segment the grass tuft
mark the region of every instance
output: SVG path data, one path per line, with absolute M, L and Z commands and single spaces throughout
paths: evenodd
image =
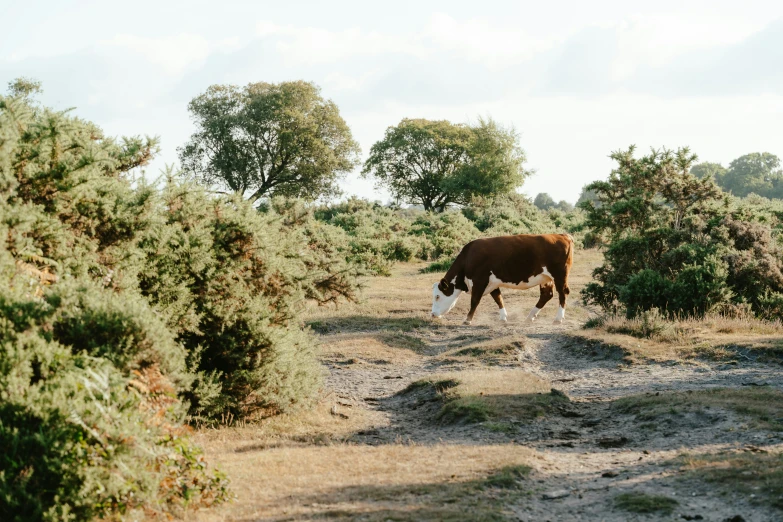
M 679 504 L 677 500 L 661 495 L 652 495 L 644 493 L 631 492 L 618 495 L 614 498 L 615 507 L 629 512 L 638 513 L 654 513 L 671 514 L 675 507 Z
M 455 398 L 446 402 L 438 413 L 436 418 L 444 423 L 451 424 L 462 422 L 465 423 L 477 423 L 487 421 L 496 415 L 496 413 L 487 402 L 480 397 L 472 396 Z
M 420 338 L 403 333 L 395 332 L 380 335 L 379 340 L 390 347 L 407 349 L 418 353 L 424 351 L 427 347 L 427 343 Z
M 528 476 L 532 470 L 531 466 L 523 465 L 515 465 L 502 468 L 487 478 L 485 482 L 486 486 L 491 487 L 505 489 L 521 489 L 520 481 Z

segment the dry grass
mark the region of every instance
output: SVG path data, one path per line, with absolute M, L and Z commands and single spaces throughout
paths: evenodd
M 617 400 L 612 406 L 618 411 L 635 415 L 639 421 L 654 421 L 665 415 L 677 415 L 689 412 L 704 412 L 708 410 L 728 410 L 748 418 L 755 427 L 770 430 L 783 430 L 783 392 L 771 387 L 754 387 L 743 389 L 721 388 L 694 391 L 661 393 L 631 396 Z
M 507 498 L 524 494 L 524 481 L 533 455 L 530 450 L 514 445 L 469 446 L 453 445 L 417 446 L 396 444 L 377 447 L 342 445 L 328 447 L 286 448 L 237 453 L 207 443 L 207 451 L 218 456 L 224 469 L 233 479 L 238 501 L 233 505 L 199 516 L 202 521 L 221 520 L 228 516 L 234 519 L 293 520 L 326 517 L 369 520 L 503 520 L 501 508 Z
M 363 408 L 330 394 L 325 397 L 312 409 L 303 409 L 239 426 L 200 430 L 195 436 L 199 442 L 219 453 L 240 453 L 278 447 L 296 447 L 308 445 L 326 445 L 340 443 L 348 439 L 358 431 L 367 429 L 385 423 L 383 416 L 377 412 Z
M 354 363 L 387 364 L 406 365 L 413 364 L 420 360 L 417 350 L 421 350 L 422 341 L 414 337 L 409 338 L 403 334 L 368 335 L 360 333 L 358 334 L 339 334 L 331 336 L 321 344 L 320 349 L 321 356 L 326 359 Z
M 728 452 L 720 454 L 681 457 L 688 477 L 705 481 L 717 487 L 722 495 L 727 496 L 741 495 L 755 502 L 763 503 L 783 510 L 783 453 L 777 452 L 773 453 L 755 448 L 742 452 Z
M 568 402 L 568 398 L 562 393 L 553 391 L 549 382 L 532 374 L 519 370 L 476 370 L 439 374 L 414 383 L 405 390 L 406 393 L 430 388 L 440 395 L 443 404 L 437 415 L 437 420 L 446 423 L 464 422 L 471 423 L 509 419 L 517 420 L 534 418 L 545 415 L 558 405 Z M 494 422 L 489 428 L 495 428 L 498 424 Z

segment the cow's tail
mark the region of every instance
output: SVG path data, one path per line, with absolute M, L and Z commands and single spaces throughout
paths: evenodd
M 567 234 L 562 234 L 568 241 L 568 245 L 566 251 L 566 261 L 569 267 L 572 263 L 573 259 L 574 239 L 572 235 L 565 233 Z

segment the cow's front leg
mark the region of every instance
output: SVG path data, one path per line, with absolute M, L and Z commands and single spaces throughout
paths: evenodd
M 493 297 L 499 308 L 499 316 L 501 321 L 507 321 L 507 313 L 504 307 L 503 299 L 499 288 L 494 290 L 489 294 Z
M 464 324 L 469 325 L 471 324 L 473 317 L 482 297 L 487 286 L 487 282 L 485 281 L 483 282 L 475 281 L 472 286 L 471 291 L 471 307 Z
M 535 306 L 530 312 L 527 318 L 530 322 L 535 321 L 539 312 L 554 295 L 554 286 L 551 281 L 548 283 L 540 286 L 540 296 L 539 300 Z

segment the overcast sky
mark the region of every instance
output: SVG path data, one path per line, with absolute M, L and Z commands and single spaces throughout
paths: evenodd
M 635 143 L 639 148 L 689 146 L 702 159 L 725 164 L 747 152 L 769 151 L 783 158 L 783 1 L 532 2 L 510 1 L 293 1 L 137 1 L 133 2 L 0 0 L 4 23 L 0 36 L 0 87 L 19 75 L 43 81 L 43 103 L 58 108 L 77 107 L 77 113 L 116 135 L 150 134 L 162 137 L 162 154 L 150 172 L 176 160 L 176 150 L 193 131 L 186 108 L 188 101 L 212 84 L 305 79 L 320 85 L 324 95 L 337 103 L 365 154 L 386 128 L 407 116 L 467 122 L 482 114 L 517 128 L 530 167 L 538 171 L 522 188 L 528 196 L 547 191 L 556 199 L 576 200 L 583 184 L 607 176 L 612 167 L 608 153 Z M 378 200 L 388 197 L 354 173 L 343 182 L 344 192 Z

